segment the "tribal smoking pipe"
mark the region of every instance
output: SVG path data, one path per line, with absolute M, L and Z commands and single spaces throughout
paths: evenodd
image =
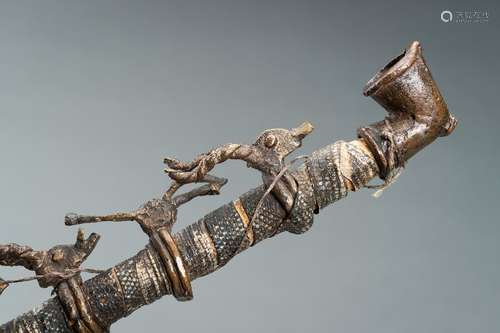
M 451 116 L 422 56 L 419 42 L 413 42 L 409 47 L 374 76 L 365 87 L 364 94 L 373 98 L 390 113 L 384 120 L 358 130 L 358 139 L 350 142 L 339 141 L 320 149 L 305 157 L 304 163 L 294 170 L 289 170 L 290 163 L 286 164 L 283 159 L 300 146 L 302 139 L 313 130 L 312 125 L 305 123 L 295 129 L 275 129 L 264 131 L 252 145 L 228 144 L 201 155 L 188 164 L 172 158 L 164 159 L 172 184 L 162 198 L 150 201 L 134 212 L 99 216 L 67 215 L 66 224 L 70 225 L 93 222 L 135 220 L 150 238 L 150 244 L 133 257 L 84 282 L 78 277 L 79 266 L 91 249 L 81 259 L 58 267 L 55 275 L 45 271 L 36 271 L 41 267 L 37 255 L 27 256 L 23 254 L 35 251 L 12 244 L 0 247 L 0 265 L 22 265 L 37 272 L 40 286 L 53 286 L 57 292 L 55 296 L 40 306 L 1 326 L 0 332 L 107 332 L 113 323 L 167 294 L 172 294 L 180 300 L 191 299 L 191 281 L 219 269 L 238 253 L 281 232 L 303 233 L 312 226 L 313 216 L 326 206 L 346 196 L 348 192 L 369 186 L 368 182 L 378 175 L 389 186 L 409 158 L 439 137 L 450 134 L 458 122 Z M 172 235 L 170 229 L 176 218 L 176 210 L 179 205 L 197 196 L 217 194 L 226 180 L 208 175 L 210 170 L 227 159 L 240 159 L 262 172 L 264 185 L 247 192 L 235 200 L 206 215 L 195 223 Z M 179 187 L 190 182 L 207 182 L 208 184 L 185 194 L 172 197 Z M 0 279 L 0 290 L 5 289 L 9 282 Z M 51 260 L 61 260 L 60 254 L 53 254 Z

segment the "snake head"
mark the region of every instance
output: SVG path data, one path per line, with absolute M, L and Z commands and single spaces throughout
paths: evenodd
M 77 270 L 95 248 L 100 237 L 98 234 L 93 233 L 86 239 L 84 235 L 84 232 L 80 229 L 75 243 L 70 245 L 56 245 L 46 252 L 43 262 L 35 271 L 38 275 L 46 275 L 46 276 L 38 280 L 40 286 L 44 288 L 51 286 L 57 286 L 61 281 L 65 279 L 64 275 L 65 275 L 72 270 Z
M 302 145 L 302 141 L 306 136 L 312 132 L 314 128 L 312 124 L 308 122 L 304 122 L 298 127 L 290 129 L 268 129 L 261 133 L 254 144 L 254 145 L 264 152 L 264 155 L 269 157 L 272 156 L 281 165 L 286 156 L 287 156 Z

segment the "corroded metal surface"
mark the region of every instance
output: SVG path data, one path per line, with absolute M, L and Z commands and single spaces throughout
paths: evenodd
M 237 252 L 240 252 L 244 250 L 253 245 L 254 239 L 254 234 L 252 221 L 246 211 L 244 207 L 240 198 L 233 201 L 233 205 L 243 223 L 244 228 L 246 229 L 246 233 L 243 239 Z
M 449 113 L 445 102 L 438 88 L 422 55 L 420 42 L 413 42 L 402 54 L 392 60 L 367 83 L 363 92 L 366 96 L 370 96 L 389 112 L 388 117 L 384 120 L 358 130 L 359 136 L 365 139 L 368 145 L 373 152 L 377 161 L 382 179 L 389 177 L 393 171 L 401 166 L 416 153 L 439 137 L 449 135 L 457 125 L 455 118 Z
M 265 192 L 266 188 L 264 185 L 252 190 L 251 190 L 240 196 L 239 200 L 241 201 L 242 205 L 248 216 L 254 219 L 251 226 L 254 237 L 253 245 L 273 236 L 279 232 L 279 228 L 286 216 L 286 213 L 282 206 L 273 195 L 264 197 L 261 207 L 257 213 L 256 210 L 258 203 Z
M 109 327 L 114 322 L 120 318 L 124 317 L 127 313 L 127 306 L 125 302 L 123 290 L 118 279 L 116 272 L 116 267 L 113 268 L 97 276 L 86 283 L 84 289 L 88 298 L 91 308 L 101 327 Z
M 188 164 L 171 158 L 166 158 L 167 172 L 174 181 L 162 198 L 149 201 L 136 211 L 102 216 L 67 215 L 66 223 L 70 225 L 83 223 L 132 220 L 138 222 L 151 242 L 135 256 L 85 282 L 78 276 L 53 279 L 44 276 L 39 280 L 42 286 L 56 286 L 58 297 L 0 327 L 0 332 L 94 332 L 107 331 L 113 323 L 167 294 L 171 294 L 180 300 L 192 299 L 191 281 L 221 268 L 240 252 L 262 241 L 284 231 L 300 234 L 310 229 L 313 223 L 313 215 L 325 207 L 345 197 L 349 191 L 355 191 L 367 186 L 368 182 L 377 175 L 389 182 L 395 171 L 408 159 L 438 136 L 451 133 L 457 122 L 449 113 L 421 55 L 419 43 L 413 43 L 405 53 L 393 61 L 368 83 L 364 94 L 372 96 L 390 112 L 389 117 L 383 121 L 358 130 L 361 139 L 349 142 L 339 141 L 313 152 L 297 170 L 289 171 L 283 159 L 301 145 L 302 139 L 313 130 L 308 122 L 294 129 L 274 129 L 263 132 L 253 145 L 228 144 L 201 155 Z M 225 181 L 207 174 L 215 165 L 229 159 L 240 159 L 262 172 L 264 185 L 245 193 L 235 200 L 213 211 L 175 235 L 171 235 L 171 227 L 176 221 L 177 207 L 200 195 L 217 194 Z M 69 248 L 53 252 L 37 252 L 28 247 L 9 245 L 0 248 L 0 264 L 21 265 L 39 271 L 47 256 L 58 262 L 65 262 Z M 173 195 L 183 184 L 200 181 L 209 183 L 173 198 Z M 0 279 L 0 290 L 9 283 Z
M 143 287 L 139 278 L 139 274 L 136 261 L 134 260 L 127 260 L 116 266 L 116 275 L 120 284 L 126 309 L 126 313 L 127 315 L 131 313 L 139 307 L 140 305 L 148 303 L 145 294 L 147 294 Z
M 310 158 L 306 160 L 306 168 L 312 187 L 315 200 L 319 210 L 334 202 L 339 200 L 347 195 L 347 189 L 340 173 L 339 168 L 340 153 L 339 149 L 336 149 L 336 144 L 332 144 L 312 153 Z
M 29 270 L 33 270 L 36 274 L 34 278 L 38 281 L 39 285 L 44 288 L 51 287 L 56 291 L 67 318 L 68 324 L 75 332 L 89 332 L 100 333 L 104 330 L 97 324 L 93 315 L 89 310 L 82 288 L 82 281 L 80 275 L 80 266 L 85 259 L 89 256 L 96 246 L 99 239 L 98 234 L 91 234 L 86 240 L 83 231 L 79 230 L 75 244 L 69 245 L 57 245 L 47 251 L 36 251 L 27 246 L 21 246 L 14 244 L 0 245 L 0 264 L 11 266 L 23 266 Z
M 181 188 L 182 184 L 174 181 L 169 188 L 160 199 L 153 199 L 148 201 L 135 211 L 129 212 L 120 212 L 108 215 L 98 216 L 94 216 L 80 215 L 72 213 L 65 216 L 65 225 L 74 225 L 86 223 L 134 221 L 138 223 L 144 232 L 148 235 L 152 247 L 158 254 L 165 270 L 167 279 L 173 295 L 180 301 L 186 301 L 193 298 L 193 294 L 189 272 L 185 267 L 184 259 L 181 256 L 178 245 L 170 232 L 177 219 L 177 211 L 178 207 L 194 198 L 201 196 L 219 194 L 220 189 L 228 180 L 216 177 L 205 173 L 200 179 L 200 182 L 206 182 L 207 184 L 182 194 L 175 196 L 173 195 Z M 135 311 L 134 304 L 130 304 L 129 312 Z M 137 295 L 128 295 L 132 298 L 137 298 Z
M 261 133 L 253 144 L 227 144 L 200 155 L 190 162 L 182 162 L 173 158 L 166 158 L 165 163 L 169 166 L 165 170 L 171 178 L 180 183 L 184 184 L 200 181 L 211 170 L 217 165 L 229 159 L 246 161 L 247 165 L 262 172 L 264 183 L 268 186 L 284 167 L 284 159 L 302 145 L 302 140 L 313 131 L 313 127 L 309 122 L 305 122 L 299 126 L 291 129 L 268 129 Z M 273 189 L 273 193 L 287 211 L 290 211 L 294 201 L 294 197 L 297 189 L 296 182 L 287 171 Z
M 301 166 L 293 175 L 298 185 L 298 189 L 294 204 L 290 213 L 290 218 L 286 223 L 286 230 L 293 233 L 298 234 L 304 233 L 312 227 L 314 219 L 314 212 L 316 208 L 316 204 L 314 196 L 313 186 L 305 166 Z
M 216 270 L 218 266 L 217 250 L 213 241 L 202 219 L 184 229 L 175 235 L 176 240 L 185 262 L 188 268 L 189 273 L 192 279 L 204 276 Z
M 9 322 L 4 325 L 0 326 L 0 333 L 8 333 L 12 332 L 25 333 L 72 333 L 73 331 L 67 326 L 63 310 L 59 302 L 55 297 L 47 301 L 39 307 L 20 316 L 14 320 Z
M 238 251 L 246 233 L 246 228 L 237 211 L 232 203 L 228 203 L 204 217 L 203 221 L 215 246 L 217 254 L 219 267 L 224 266 Z

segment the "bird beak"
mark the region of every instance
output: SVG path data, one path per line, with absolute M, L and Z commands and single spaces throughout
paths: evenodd
M 300 140 L 304 139 L 306 136 L 312 132 L 314 128 L 312 124 L 311 123 L 306 121 L 299 126 L 291 130 L 293 136 L 299 139 Z

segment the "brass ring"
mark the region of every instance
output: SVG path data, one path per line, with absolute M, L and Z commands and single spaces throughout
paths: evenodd
M 162 260 L 172 289 L 172 292 L 175 298 L 180 301 L 187 301 L 192 299 L 193 295 L 190 278 L 184 264 L 183 260 L 175 242 L 169 231 L 165 228 L 162 228 L 153 233 L 151 237 L 151 241 Z
M 177 272 L 177 277 L 180 281 L 182 287 L 182 291 L 176 295 L 173 295 L 180 301 L 187 301 L 193 299 L 193 293 L 191 284 L 191 280 L 188 272 L 185 266 L 179 250 L 175 241 L 168 230 L 165 228 L 161 228 L 158 232 L 165 245 L 166 245 L 170 255 L 174 260 L 174 266 Z

